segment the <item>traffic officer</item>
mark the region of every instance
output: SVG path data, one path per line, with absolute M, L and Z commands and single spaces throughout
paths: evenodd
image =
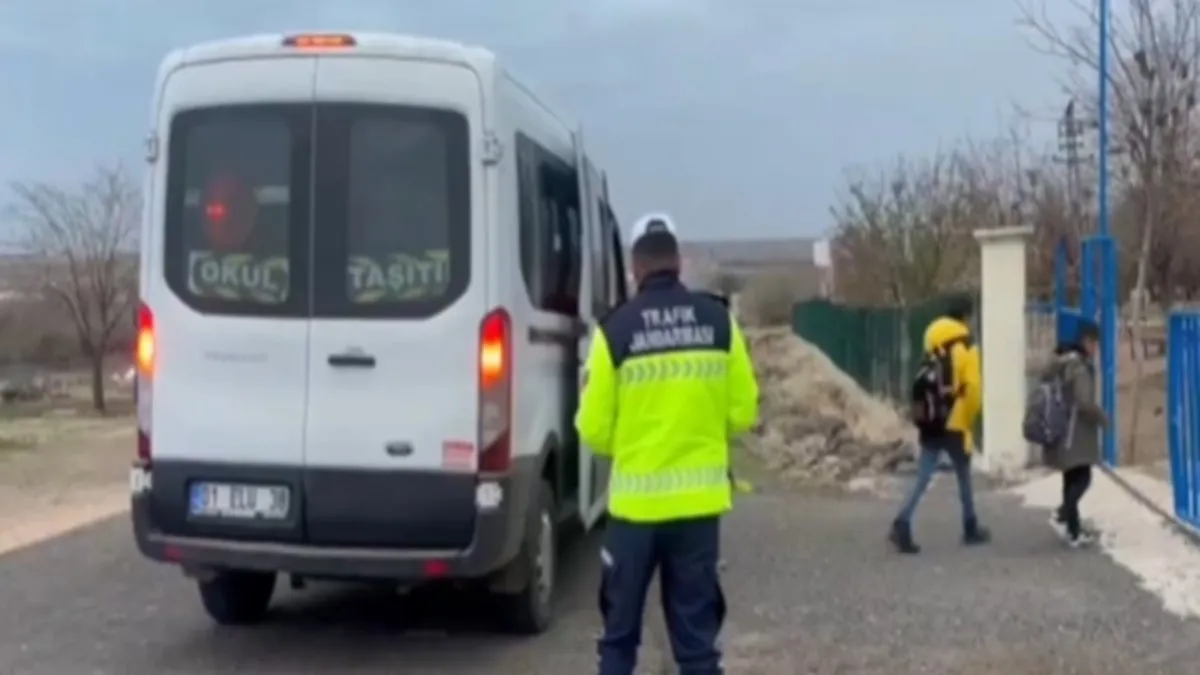
M 601 553 L 603 566 L 599 603 L 605 629 L 598 645 L 600 675 L 634 675 L 648 585 L 658 569 L 664 610 L 674 658 L 682 675 L 723 675 L 717 640 L 727 609 L 718 576 L 720 516 L 730 509 L 729 437 L 749 430 L 757 416 L 758 390 L 743 334 L 727 308 L 712 297 L 687 290 L 680 280 L 680 250 L 675 226 L 666 214 L 650 214 L 636 222 L 631 237 L 632 265 L 639 292 L 604 318 L 592 337 L 575 425 L 581 441 L 597 454 L 611 459 L 607 528 Z

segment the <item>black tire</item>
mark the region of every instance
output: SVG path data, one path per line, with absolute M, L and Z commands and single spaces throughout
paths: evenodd
M 536 635 L 545 632 L 552 624 L 557 572 L 557 533 L 554 511 L 555 500 L 551 484 L 542 480 L 537 497 L 530 511 L 521 548 L 516 559 L 512 564 L 520 566 L 527 580 L 524 588 L 518 592 L 499 594 L 501 628 L 507 632 L 522 635 Z
M 266 617 L 276 582 L 276 575 L 269 572 L 228 571 L 217 573 L 212 579 L 197 582 L 204 608 L 212 619 L 220 625 L 246 625 L 260 622 Z

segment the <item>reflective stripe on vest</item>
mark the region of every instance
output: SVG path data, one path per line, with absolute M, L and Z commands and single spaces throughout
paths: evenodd
M 619 472 L 614 466 L 610 478 L 609 488 L 611 496 L 648 496 L 665 495 L 696 490 L 726 487 L 730 481 L 727 467 L 668 469 L 651 473 L 632 474 Z
M 726 354 L 706 354 L 700 355 L 686 354 L 678 357 L 669 357 L 657 356 L 650 358 L 637 358 L 631 359 L 622 364 L 619 370 L 620 384 L 625 386 L 657 383 L 666 381 L 687 379 L 698 380 L 726 378 L 728 365 Z

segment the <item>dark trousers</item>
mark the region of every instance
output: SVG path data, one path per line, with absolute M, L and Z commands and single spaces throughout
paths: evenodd
M 604 627 L 598 646 L 600 675 L 631 675 L 635 673 L 648 587 L 656 570 L 660 574 L 661 599 L 673 653 L 680 675 L 723 675 L 721 655 L 715 643 L 725 618 L 726 606 L 718 575 L 719 545 L 719 518 L 714 516 L 652 524 L 633 523 L 610 517 L 605 534 L 602 557 L 604 563 L 600 592 L 600 606 Z
M 1062 475 L 1062 504 L 1059 509 L 1059 515 L 1065 526 L 1069 536 L 1074 537 L 1079 535 L 1082 527 L 1079 506 L 1081 500 L 1089 488 L 1092 478 L 1092 467 L 1084 465 L 1065 470 Z

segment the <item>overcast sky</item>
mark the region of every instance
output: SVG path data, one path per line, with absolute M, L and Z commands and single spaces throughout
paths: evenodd
M 1047 108 L 1060 98 L 1052 64 L 1029 49 L 1015 25 L 1016 8 L 1006 1 L 907 0 L 343 0 L 2 0 L 0 16 L 0 183 L 16 179 L 72 180 L 98 161 L 139 161 L 140 142 L 149 126 L 149 103 L 157 62 L 171 47 L 233 35 L 301 28 L 349 28 L 417 33 L 478 43 L 498 51 L 518 75 L 583 123 L 594 155 L 609 174 L 616 207 L 627 224 L 637 212 L 665 208 L 677 217 L 681 230 L 697 238 L 819 234 L 829 224 L 828 211 L 848 165 L 879 163 L 898 153 L 921 153 L 966 135 L 986 137 L 1001 130 L 1014 102 Z

